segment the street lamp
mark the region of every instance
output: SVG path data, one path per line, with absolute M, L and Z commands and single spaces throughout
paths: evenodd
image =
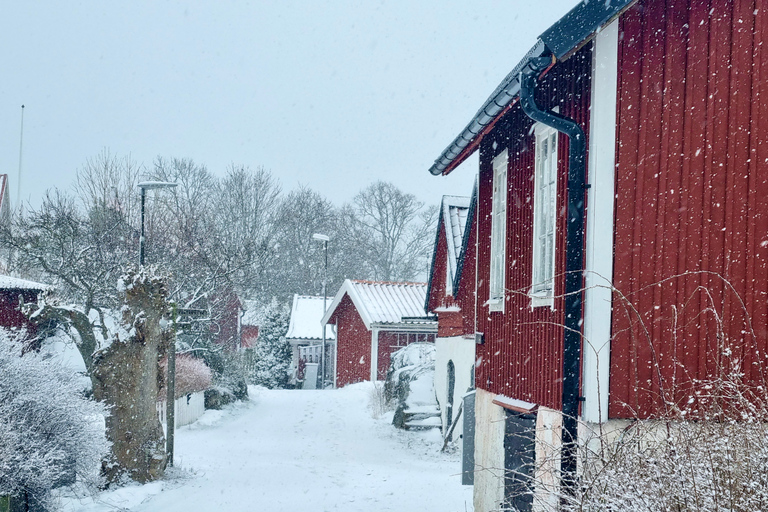
M 177 313 L 175 303 L 172 310 L 173 317 L 173 326 L 174 336 L 168 354 L 166 388 L 166 454 L 169 465 L 173 467 L 175 423 L 175 390 L 176 328 L 176 315 Z M 138 183 L 138 186 L 141 190 L 141 224 L 140 247 L 140 266 L 143 267 L 145 260 L 145 202 L 146 190 L 153 190 L 165 188 L 172 188 L 178 185 L 174 182 L 146 181 Z
M 322 293 L 323 295 L 323 316 L 325 315 L 326 311 L 327 292 L 326 294 L 327 278 L 328 254 L 327 249 L 330 238 L 327 235 L 316 233 L 311 236 L 315 240 L 323 242 L 324 256 L 324 272 Z M 324 389 L 325 379 L 325 368 L 326 370 L 325 360 L 326 328 L 324 324 L 322 324 L 322 339 L 321 350 L 320 367 L 321 389 Z
M 177 186 L 178 184 L 174 182 L 151 181 L 139 182 L 138 186 L 141 190 L 141 225 L 139 262 L 142 267 L 144 265 L 145 257 L 145 202 L 146 190 L 153 190 L 165 188 L 172 188 Z

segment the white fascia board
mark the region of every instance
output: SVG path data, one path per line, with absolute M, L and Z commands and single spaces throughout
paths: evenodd
M 321 321 L 321 325 L 326 325 L 345 295 L 349 295 L 351 299 L 362 319 L 367 329 L 371 330 L 371 321 L 370 316 L 363 303 L 356 291 L 350 279 L 346 279 L 326 311 Z
M 587 210 L 584 327 L 583 356 L 583 395 L 585 399 L 582 409 L 582 419 L 589 422 L 602 423 L 608 419 L 608 403 L 610 360 L 613 264 L 614 254 L 614 210 L 617 121 L 618 37 L 618 20 L 614 20 L 596 35 L 593 48 L 591 106 L 588 171 L 589 184 Z
M 443 228 L 445 236 L 446 246 L 446 252 L 448 259 L 447 263 L 448 267 L 448 272 L 452 278 L 455 274 L 457 258 L 456 258 L 453 239 L 453 232 L 451 228 L 450 206 L 444 199 L 443 206 Z M 446 287 L 451 290 L 451 295 L 453 295 L 452 284 L 452 280 L 446 283 Z
M 357 291 L 357 290 L 353 283 L 349 280 L 346 280 L 344 285 L 349 284 L 348 293 L 350 297 L 366 327 L 366 329 L 371 330 L 373 322 L 370 314 L 366 306 L 364 301 Z
M 370 380 L 375 383 L 377 381 L 378 371 L 378 346 L 379 330 L 376 326 L 371 329 L 371 355 L 370 359 L 371 363 L 370 376 Z

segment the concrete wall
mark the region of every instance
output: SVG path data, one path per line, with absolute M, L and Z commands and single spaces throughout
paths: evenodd
M 478 388 L 476 395 L 475 469 L 474 492 L 474 512 L 494 512 L 499 510 L 504 500 L 504 438 L 507 415 L 505 409 L 491 402 L 497 395 Z M 535 485 L 533 505 L 533 512 L 551 512 L 559 509 L 560 485 L 559 487 L 562 420 L 562 412 L 544 407 L 539 407 L 536 413 L 535 452 Z M 596 453 L 614 443 L 631 422 L 627 420 L 611 420 L 602 424 L 590 423 L 579 423 L 579 440 L 584 447 L 580 453 L 580 462 L 586 450 Z M 663 435 L 663 429 L 658 430 Z
M 434 384 L 438 402 L 440 406 L 443 429 L 443 435 L 446 434 L 447 419 L 446 415 L 448 400 L 448 362 L 452 361 L 455 368 L 455 380 L 453 402 L 453 415 L 452 422 L 455 421 L 459 406 L 462 401 L 461 397 L 473 386 L 472 377 L 472 371 L 475 361 L 475 344 L 474 339 L 466 339 L 459 336 L 444 338 L 437 337 L 435 342 L 436 348 L 435 377 Z M 454 428 L 453 439 L 458 440 L 463 432 L 462 421 Z

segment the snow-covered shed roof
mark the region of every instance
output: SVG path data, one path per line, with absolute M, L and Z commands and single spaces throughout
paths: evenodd
M 243 301 L 244 308 L 244 312 L 241 318 L 241 325 L 246 326 L 259 326 L 261 318 L 260 312 L 258 308 L 258 302 L 255 300 L 247 300 L 247 299 Z
M 0 275 L 0 290 L 27 290 L 44 291 L 53 289 L 53 286 L 13 277 L 5 275 Z
M 463 239 L 470 202 L 470 198 L 461 196 L 444 196 L 442 203 L 442 214 L 448 245 L 448 257 L 450 269 L 451 280 L 456 274 L 457 266 L 463 243 Z
M 324 301 L 322 296 L 309 296 L 294 294 L 289 326 L 286 339 L 322 340 L 321 321 L 323 317 L 323 309 Z M 326 327 L 326 339 L 329 340 L 335 339 L 335 335 L 330 328 Z M 326 299 L 326 305 L 331 304 L 331 298 Z
M 425 301 L 427 301 L 432 287 L 433 272 L 436 267 L 437 249 L 441 229 L 445 230 L 447 242 L 447 254 L 449 274 L 446 285 L 451 293 L 455 295 L 453 288 L 457 270 L 460 265 L 460 260 L 464 243 L 464 237 L 471 199 L 470 197 L 461 196 L 445 195 L 442 199 L 440 214 L 435 239 L 429 281 Z
M 346 279 L 337 293 L 322 320 L 324 324 L 328 322 L 345 295 L 349 295 L 364 323 L 369 330 L 373 324 L 398 324 L 403 323 L 405 319 L 411 319 L 410 323 L 414 323 L 414 319 L 423 319 L 426 315 L 424 307 L 427 287 L 427 283 L 397 282 L 383 282 Z M 423 323 L 434 323 L 424 319 Z

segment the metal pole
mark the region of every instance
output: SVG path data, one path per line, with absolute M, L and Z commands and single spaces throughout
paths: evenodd
M 15 207 L 18 209 L 21 203 L 20 198 L 22 178 L 22 168 L 23 146 L 23 138 L 24 116 L 24 110 L 25 106 L 23 104 L 21 107 L 21 116 L 20 139 L 19 154 L 18 177 L 16 201 Z M 10 194 L 9 199 L 10 201 Z
M 321 389 L 324 389 L 325 377 L 326 369 L 327 365 L 325 363 L 326 331 L 326 327 L 323 323 L 322 329 L 321 368 Z M 328 262 L 327 247 L 328 242 L 323 240 L 324 247 L 325 259 L 324 272 L 323 287 L 322 291 L 323 295 L 323 316 L 326 312 L 326 307 L 327 295 L 326 291 L 327 281 L 327 266 Z
M 145 198 L 146 192 L 145 188 L 141 187 L 141 217 L 140 252 L 140 266 L 144 266 L 145 256 Z
M 166 439 L 166 446 L 167 462 L 168 466 L 173 466 L 174 450 L 175 419 L 175 374 L 177 319 L 177 307 L 175 302 L 172 307 L 173 337 L 168 352 L 167 376 L 166 415 L 166 428 L 167 432 Z

